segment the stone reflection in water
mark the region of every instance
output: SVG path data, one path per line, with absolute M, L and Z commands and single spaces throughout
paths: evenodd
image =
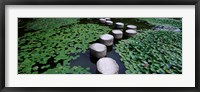
M 91 52 L 90 55 L 90 61 L 95 64 L 96 64 L 99 59 L 100 58 L 97 58 L 91 55 Z
M 115 39 L 114 42 L 114 44 L 118 44 L 121 39 Z
M 107 52 L 111 52 L 113 50 L 113 46 L 107 46 Z

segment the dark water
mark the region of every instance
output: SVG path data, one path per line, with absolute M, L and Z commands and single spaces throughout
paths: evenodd
M 94 74 L 99 74 L 98 70 L 97 72 L 96 62 L 100 59 L 91 56 L 90 53 L 89 48 L 85 53 L 81 53 L 79 58 L 75 60 L 70 61 L 70 66 L 81 66 L 85 68 L 90 67 L 90 72 Z M 124 74 L 125 72 L 125 67 L 123 63 L 120 59 L 120 58 L 119 54 L 115 52 L 115 48 L 114 50 L 115 45 L 107 47 L 107 55 L 104 57 L 109 57 L 115 60 L 119 66 L 119 72 L 117 73 L 121 74 Z M 98 42 L 97 40 L 96 42 Z
M 56 67 L 59 62 L 62 66 L 63 65 L 63 61 L 61 60 L 56 63 L 55 64 L 54 59 L 52 56 L 49 60 L 48 58 L 48 62 L 45 64 L 41 64 L 37 62 L 36 64 L 31 67 L 34 68 L 36 66 L 38 66 L 38 70 L 36 71 L 40 74 L 43 73 L 49 69 L 53 69 L 56 68 Z M 41 68 L 48 65 L 50 65 L 49 68 Z M 33 70 L 30 72 L 32 73 L 35 71 Z
M 26 23 L 33 21 L 33 18 L 18 18 L 18 37 L 20 37 L 27 33 L 31 32 L 35 32 L 39 30 L 27 30 L 25 26 Z

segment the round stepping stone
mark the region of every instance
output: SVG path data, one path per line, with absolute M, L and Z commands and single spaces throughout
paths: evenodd
M 116 24 L 116 28 L 123 28 L 124 27 L 124 23 L 118 22 Z
M 101 22 L 99 23 L 105 23 L 106 21 L 106 19 L 102 18 L 98 20 Z
M 114 59 L 107 57 L 106 57 L 99 59 L 97 62 L 97 69 L 100 73 L 105 74 L 118 74 L 119 68 L 119 66 Z
M 104 18 L 107 20 L 111 20 L 111 18 Z
M 113 22 L 111 21 L 106 21 L 106 25 L 110 25 L 108 26 L 113 25 Z
M 130 29 L 137 30 L 137 26 L 133 25 L 127 25 L 127 29 Z
M 107 52 L 107 47 L 103 44 L 99 43 L 95 43 L 91 45 L 90 44 L 89 50 L 90 48 L 90 54 L 95 57 L 97 58 L 101 58 L 105 56 L 106 56 Z
M 129 37 L 131 37 L 137 34 L 136 30 L 129 29 L 125 31 L 125 35 Z
M 101 35 L 100 38 L 100 42 L 105 45 L 108 46 L 114 45 L 113 44 L 114 37 L 112 35 L 108 34 L 103 34 L 105 35 Z
M 121 39 L 123 36 L 123 32 L 120 30 L 112 30 L 112 33 L 115 39 Z

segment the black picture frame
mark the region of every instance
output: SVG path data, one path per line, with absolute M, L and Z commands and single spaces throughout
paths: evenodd
M 0 8 L 1 8 L 0 15 L 1 13 L 0 22 L 0 29 L 1 27 L 0 36 L 0 86 L 0 91 L 3 92 L 30 92 L 28 91 L 35 92 L 82 92 L 94 92 L 92 91 L 101 92 L 109 92 L 113 91 L 124 92 L 131 92 L 135 91 L 144 92 L 172 92 L 200 92 L 200 83 L 199 85 L 200 79 L 200 67 L 199 58 L 198 56 L 200 51 L 199 50 L 199 44 L 198 39 L 200 39 L 200 26 L 199 28 L 200 22 L 200 0 L 1 0 L 0 3 L 1 3 Z M 48 87 L 19 87 L 21 88 L 15 87 L 5 87 L 5 6 L 8 5 L 195 5 L 195 45 L 195 74 L 195 87 L 184 87 L 186 88 L 180 87 L 138 87 L 112 87 L 114 88 L 107 87 L 101 88 L 103 87 L 91 87 L 93 88 L 85 87 L 81 87 L 77 88 L 67 87 L 63 88 L 59 87 L 52 88 Z

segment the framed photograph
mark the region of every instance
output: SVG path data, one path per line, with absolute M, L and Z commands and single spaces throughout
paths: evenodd
M 5 92 L 37 91 L 125 91 L 186 91 L 190 92 L 199 91 L 199 64 L 198 57 L 199 49 L 198 51 L 199 18 L 200 4 L 199 0 L 134 0 L 130 1 L 112 0 L 108 1 L 102 0 L 48 0 L 34 1 L 12 0 L 1 1 L 1 36 L 1 70 L 0 75 L 1 91 Z

